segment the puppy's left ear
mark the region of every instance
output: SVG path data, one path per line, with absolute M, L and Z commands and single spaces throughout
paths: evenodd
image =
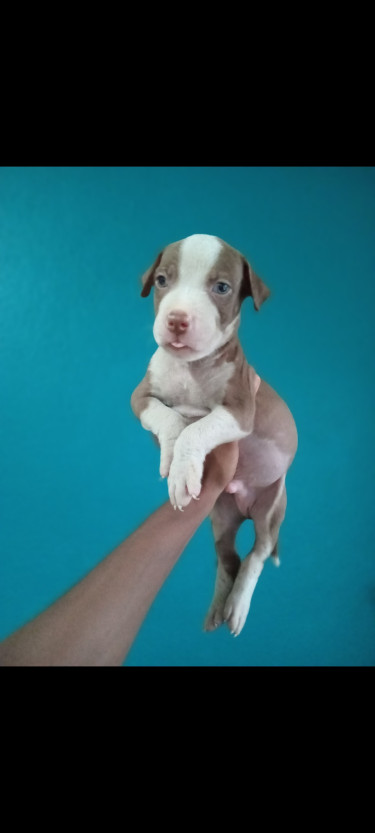
M 145 297 L 149 295 L 153 284 L 154 276 L 156 270 L 159 264 L 162 257 L 163 251 L 159 253 L 159 254 L 152 266 L 144 273 L 141 279 L 142 283 L 142 287 L 141 296 Z
M 254 308 L 258 311 L 263 302 L 268 298 L 271 293 L 270 289 L 264 283 L 253 270 L 247 260 L 243 257 L 243 275 L 241 287 L 241 300 L 249 296 L 253 298 Z

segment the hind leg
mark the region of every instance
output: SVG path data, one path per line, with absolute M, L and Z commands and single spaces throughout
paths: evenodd
M 224 617 L 232 634 L 238 636 L 244 626 L 248 613 L 253 593 L 266 559 L 272 554 L 277 564 L 277 545 L 280 526 L 285 516 L 286 502 L 285 475 L 270 486 L 265 488 L 252 506 L 251 512 L 256 534 L 254 546 L 250 553 L 242 562 L 232 589 L 226 601 L 224 611 Z
M 218 561 L 216 578 L 213 598 L 202 628 L 207 631 L 212 631 L 224 622 L 224 608 L 226 600 L 232 588 L 241 563 L 238 555 L 235 550 L 235 537 L 240 525 L 245 519 L 239 510 L 233 496 L 223 492 L 218 499 L 211 514 L 211 519 L 215 542 L 215 547 Z

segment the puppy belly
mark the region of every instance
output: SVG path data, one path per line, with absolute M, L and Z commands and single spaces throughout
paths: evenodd
M 287 470 L 293 458 L 281 450 L 274 440 L 258 438 L 252 435 L 239 442 L 239 459 L 237 469 L 233 479 L 242 483 L 242 487 L 235 490 L 238 495 L 245 497 L 245 491 L 251 494 L 255 490 L 266 487 L 280 478 Z

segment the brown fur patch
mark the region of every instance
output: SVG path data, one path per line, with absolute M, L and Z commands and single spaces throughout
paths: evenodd
M 154 288 L 154 305 L 155 313 L 157 314 L 160 303 L 165 294 L 175 283 L 178 277 L 179 252 L 181 240 L 177 242 L 170 244 L 160 253 L 153 264 L 144 274 L 142 278 L 143 288 L 141 294 L 144 297 L 148 296 L 153 286 Z M 158 274 L 165 275 L 168 281 L 168 286 L 164 289 L 155 285 L 155 279 Z
M 138 419 L 140 418 L 140 414 L 147 408 L 149 402 L 149 398 L 151 394 L 150 383 L 150 373 L 147 369 L 146 375 L 132 393 L 130 402 L 133 412 Z
M 248 364 L 237 338 L 232 347 L 235 356 L 230 360 L 234 361 L 235 367 L 234 372 L 227 384 L 224 397 L 222 404 L 232 413 L 242 430 L 251 432 L 253 428 L 256 408 L 256 397 L 257 387 L 256 385 L 257 375 L 253 367 Z M 232 351 L 228 350 L 229 355 Z

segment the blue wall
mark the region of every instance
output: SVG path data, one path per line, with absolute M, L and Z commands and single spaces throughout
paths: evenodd
M 287 478 L 288 508 L 281 534 L 281 569 L 267 563 L 257 587 L 244 632 L 235 640 L 226 628 L 206 635 L 201 626 L 213 592 L 215 561 L 209 521 L 202 524 L 158 596 L 129 654 L 126 665 L 373 665 L 375 657 L 374 483 L 374 269 L 375 171 L 369 168 L 4 168 L 0 169 L 0 461 L 1 639 L 42 610 L 94 566 L 166 498 L 166 485 L 158 478 L 158 449 L 130 412 L 130 394 L 143 376 L 154 348 L 152 298 L 140 299 L 138 279 L 164 245 L 196 232 L 216 234 L 243 252 L 274 293 L 257 315 L 248 300 L 243 307 L 240 337 L 250 363 L 286 400 L 295 417 L 299 433 L 299 451 Z M 249 550 L 253 532 L 248 522 L 238 535 L 241 556 Z

